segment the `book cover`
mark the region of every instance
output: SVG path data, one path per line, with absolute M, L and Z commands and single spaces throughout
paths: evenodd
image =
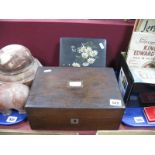
M 138 32 L 137 28 L 139 24 L 140 19 L 136 19 L 134 25 L 133 32 L 137 32 L 136 31 Z
M 144 111 L 147 118 L 149 122 L 155 122 L 155 106 L 150 106 L 152 107 L 144 107 Z
M 106 39 L 85 38 L 78 38 L 66 37 L 62 37 L 60 40 L 60 57 L 59 64 L 60 66 L 73 67 L 105 67 L 106 65 Z
M 134 31 L 139 32 L 144 32 L 151 33 L 155 34 L 155 19 L 138 19 L 140 20 L 136 20 L 135 24 Z
M 139 32 L 133 32 L 129 46 L 127 56 L 127 63 L 129 67 L 155 67 L 155 36 L 154 34 Z

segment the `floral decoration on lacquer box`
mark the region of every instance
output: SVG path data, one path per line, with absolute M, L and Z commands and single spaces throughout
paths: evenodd
M 61 38 L 60 43 L 60 63 L 59 61 L 60 66 L 77 67 L 105 67 L 106 65 L 106 41 L 105 39 L 101 39 L 83 38 Z

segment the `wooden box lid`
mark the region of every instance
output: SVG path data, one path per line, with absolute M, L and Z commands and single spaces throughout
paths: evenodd
M 98 67 L 99 68 L 93 67 L 85 67 L 81 68 L 77 67 L 40 67 L 37 71 L 35 79 L 32 85 L 28 99 L 26 104 L 26 108 L 40 108 L 69 109 L 102 109 L 125 108 L 118 86 L 115 74 L 112 68 Z

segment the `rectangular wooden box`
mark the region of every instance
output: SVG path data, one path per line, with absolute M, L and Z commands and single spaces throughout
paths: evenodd
M 28 118 L 32 129 L 51 129 L 58 130 L 56 129 L 67 130 L 81 130 L 118 129 L 125 108 L 118 86 L 115 76 L 115 74 L 112 68 L 96 68 L 86 67 L 82 68 L 72 67 L 44 67 L 38 69 L 35 79 L 32 85 L 29 97 L 25 106 L 26 110 L 28 114 Z

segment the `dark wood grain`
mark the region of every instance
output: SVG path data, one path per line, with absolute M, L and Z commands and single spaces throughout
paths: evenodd
M 114 72 L 112 68 L 83 68 L 61 67 L 45 67 L 39 69 L 36 75 L 36 77 L 33 83 L 27 103 L 26 108 L 31 127 L 34 129 L 62 129 L 81 130 L 116 129 L 118 128 L 125 108 L 117 83 Z M 71 88 L 67 86 L 68 81 L 83 81 L 83 88 Z M 116 99 L 121 100 L 122 106 L 110 106 L 110 99 Z M 74 118 L 79 120 L 79 124 L 71 124 L 71 119 L 75 119 Z M 44 72 L 44 70 L 48 70 L 51 69 L 51 72 Z

